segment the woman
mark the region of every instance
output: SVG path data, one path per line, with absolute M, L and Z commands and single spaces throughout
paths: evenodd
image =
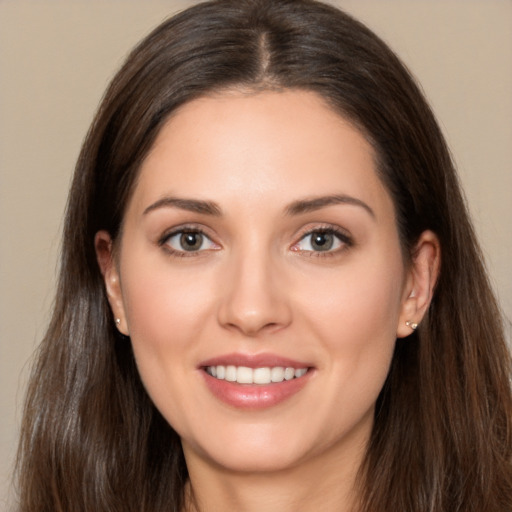
M 169 510 L 506 511 L 512 506 L 510 363 L 499 315 L 443 137 L 421 93 L 394 54 L 366 28 L 335 8 L 311 1 L 225 0 L 197 5 L 162 24 L 135 49 L 109 87 L 80 155 L 68 204 L 60 280 L 53 318 L 40 350 L 28 394 L 20 452 L 21 510 L 165 511 Z

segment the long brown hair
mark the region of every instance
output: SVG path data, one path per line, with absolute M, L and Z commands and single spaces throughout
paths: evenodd
M 121 337 L 114 327 L 92 241 L 97 230 L 107 229 L 114 239 L 119 236 L 124 212 L 142 162 L 163 124 L 179 106 L 200 96 L 231 86 L 253 89 L 302 89 L 317 92 L 341 115 L 351 120 L 376 149 L 377 171 L 393 197 L 403 251 L 408 256 L 421 232 L 429 228 L 438 235 L 442 250 L 442 267 L 429 314 L 415 333 L 405 340 L 398 340 L 389 375 L 377 403 L 374 427 L 360 475 L 363 511 L 452 512 L 509 512 L 512 508 L 511 366 L 502 324 L 446 144 L 431 111 L 416 84 L 391 50 L 366 27 L 337 9 L 311 0 L 217 0 L 196 5 L 161 24 L 133 51 L 109 87 L 80 153 L 67 207 L 58 290 L 51 322 L 37 355 L 28 392 L 19 451 L 20 512 L 120 511 L 157 512 L 182 509 L 187 470 L 178 436 L 156 410 L 140 382 L 129 340 Z

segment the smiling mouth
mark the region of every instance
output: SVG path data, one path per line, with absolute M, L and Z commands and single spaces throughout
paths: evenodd
M 205 371 L 211 376 L 217 379 L 240 384 L 255 384 L 266 385 L 301 378 L 308 372 L 308 368 L 279 367 L 281 366 L 271 367 L 250 368 L 245 366 L 223 365 L 218 365 L 214 366 L 209 366 L 205 367 Z

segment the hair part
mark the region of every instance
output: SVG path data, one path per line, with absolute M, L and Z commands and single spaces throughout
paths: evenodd
M 416 332 L 406 340 L 398 340 L 389 375 L 377 403 L 374 427 L 361 473 L 361 511 L 506 512 L 512 505 L 510 359 L 499 314 L 447 146 L 431 111 L 413 79 L 393 52 L 361 23 L 333 7 L 310 0 L 219 0 L 197 4 L 163 23 L 133 50 L 107 91 L 79 156 L 67 206 L 59 281 L 52 319 L 38 352 L 27 394 L 19 454 L 20 511 L 156 512 L 182 509 L 187 471 L 179 438 L 150 401 L 138 374 L 129 340 L 120 338 L 113 323 L 93 245 L 95 233 L 105 228 L 115 240 L 121 232 L 124 212 L 137 181 L 138 171 L 164 123 L 184 104 L 202 96 L 232 88 L 253 91 L 300 89 L 316 92 L 339 114 L 354 124 L 371 143 L 377 156 L 377 171 L 393 200 L 404 254 L 410 254 L 420 234 L 429 228 L 438 235 L 444 260 L 430 312 Z

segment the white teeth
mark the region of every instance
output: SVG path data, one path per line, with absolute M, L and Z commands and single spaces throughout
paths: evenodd
M 253 383 L 253 371 L 251 368 L 245 367 L 239 367 L 236 371 L 236 381 L 239 383 L 249 384 Z
M 225 379 L 226 371 L 226 367 L 224 366 L 219 366 L 221 365 L 217 366 L 216 367 L 216 378 L 223 380 Z
M 295 376 L 295 369 L 293 368 L 288 367 L 285 369 L 284 376 L 285 380 L 290 380 L 294 378 Z
M 232 382 L 235 382 L 237 379 L 237 368 L 234 366 L 227 366 L 226 369 L 225 376 L 225 380 Z
M 305 375 L 309 369 L 301 368 L 296 369 L 292 367 L 269 367 L 251 368 L 243 366 L 238 367 L 231 365 L 226 366 L 220 365 L 215 366 L 210 366 L 206 368 L 208 374 L 220 380 L 224 380 L 241 384 L 265 384 L 278 383 L 295 378 L 299 378 Z
M 253 380 L 249 383 L 262 384 L 267 384 L 271 382 L 271 372 L 270 368 L 266 367 L 262 367 L 264 368 L 257 368 L 253 370 Z
M 285 370 L 283 367 L 274 367 L 270 372 L 270 378 L 272 382 L 281 382 L 284 380 Z

